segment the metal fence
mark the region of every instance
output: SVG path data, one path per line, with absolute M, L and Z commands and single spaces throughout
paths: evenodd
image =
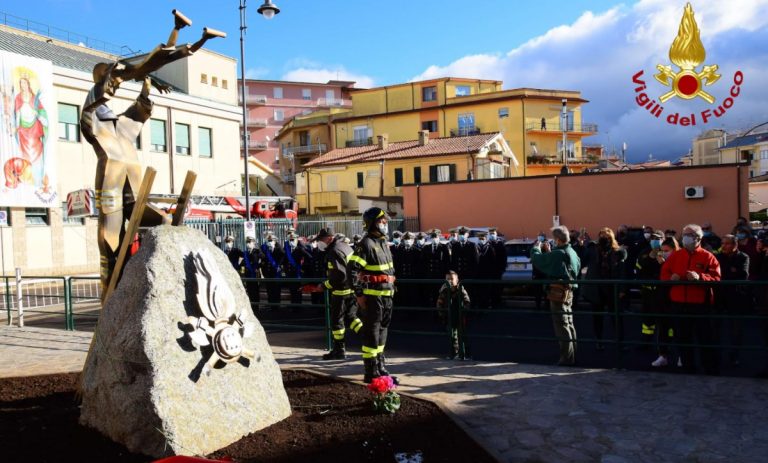
M 297 220 L 295 227 L 293 221 L 286 219 L 254 219 L 254 223 L 257 240 L 261 243 L 267 235 L 272 234 L 280 243 L 286 240 L 289 229 L 295 228 L 297 235 L 306 237 L 317 234 L 323 228 L 327 228 L 336 233 L 341 233 L 350 238 L 357 234 L 363 234 L 364 228 L 361 218 L 337 217 L 313 217 L 313 220 Z M 233 236 L 235 240 L 235 245 L 241 249 L 245 249 L 245 221 L 240 219 L 224 219 L 216 221 L 196 220 L 186 220 L 184 225 L 202 231 L 216 246 L 222 246 L 226 236 Z M 405 231 L 418 231 L 418 218 L 394 218 L 389 221 L 390 238 L 394 230 Z

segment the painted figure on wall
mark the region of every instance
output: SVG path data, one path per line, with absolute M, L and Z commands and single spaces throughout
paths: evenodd
M 48 122 L 47 113 L 40 100 L 40 94 L 32 90 L 29 77 L 25 75 L 19 79 L 19 89 L 16 95 L 14 104 L 16 136 L 19 144 L 20 152 L 23 158 L 34 164 L 43 156 L 45 141 L 47 134 Z
M 192 23 L 180 11 L 173 10 L 175 24 L 167 44 L 161 44 L 147 55 L 136 58 L 136 62 L 122 61 L 111 63 L 98 63 L 93 70 L 94 85 L 87 96 L 81 115 L 81 130 L 86 140 L 93 146 L 98 158 L 95 182 L 95 192 L 96 206 L 99 211 L 97 239 L 101 257 L 100 264 L 101 281 L 105 288 L 109 283 L 125 233 L 126 222 L 130 217 L 142 179 L 141 165 L 134 143 L 145 122 L 150 118 L 153 104 L 149 97 L 152 85 L 161 93 L 170 93 L 170 87 L 155 80 L 149 74 L 172 62 L 190 56 L 209 39 L 215 37 L 225 37 L 224 33 L 205 28 L 201 39 L 192 45 L 176 46 L 178 31 Z M 125 80 L 142 81 L 142 88 L 136 101 L 122 114 L 117 115 L 106 105 Z M 160 209 L 148 205 L 141 220 L 143 226 L 157 225 L 169 219 Z

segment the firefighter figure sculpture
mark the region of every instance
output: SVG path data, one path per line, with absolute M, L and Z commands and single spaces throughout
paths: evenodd
M 331 328 L 334 341 L 332 350 L 322 356 L 323 360 L 341 360 L 346 358 L 345 345 L 345 321 L 347 321 L 351 330 L 358 334 L 363 324 L 357 316 L 357 308 L 349 274 L 347 268 L 349 259 L 353 252 L 352 248 L 342 240 L 338 239 L 326 229 L 322 229 L 314 239 L 318 246 L 318 250 L 324 253 L 327 261 L 327 279 L 321 286 L 331 292 L 330 299 L 330 308 Z
M 377 207 L 372 207 L 363 212 L 363 220 L 367 233 L 356 246 L 348 265 L 352 278 L 354 291 L 363 323 L 362 334 L 362 355 L 364 363 L 364 382 L 369 383 L 376 377 L 390 375 L 386 368 L 384 349 L 392 315 L 394 288 L 394 267 L 387 239 L 388 229 L 388 217 L 385 211 Z M 396 385 L 398 378 L 392 377 Z

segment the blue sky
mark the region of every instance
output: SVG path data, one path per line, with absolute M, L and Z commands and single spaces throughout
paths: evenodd
M 656 98 L 666 90 L 652 79 L 656 64 L 669 64 L 668 50 L 677 30 L 685 2 L 677 0 L 601 1 L 546 1 L 478 0 L 471 2 L 452 0 L 274 0 L 282 12 L 269 22 L 255 12 L 262 1 L 248 1 L 248 31 L 246 39 L 246 75 L 254 78 L 323 81 L 333 78 L 356 80 L 359 86 L 384 85 L 445 75 L 504 80 L 504 88 L 525 87 L 578 89 L 589 102 L 583 109 L 584 121 L 599 123 L 600 133 L 586 140 L 617 147 L 626 141 L 630 159 L 674 158 L 688 151 L 692 137 L 707 128 L 739 129 L 768 120 L 768 0 L 692 1 L 707 54 L 706 64 L 719 64 L 722 78 L 710 91 L 720 102 L 726 97 L 734 73 L 739 69 L 745 76 L 742 92 L 725 116 L 702 127 L 675 127 L 651 117 L 634 102 L 632 75 L 642 69 L 649 84 L 649 95 Z M 124 2 L 88 0 L 40 0 L 34 3 L 16 0 L 5 0 L 0 11 L 136 50 L 147 51 L 166 39 L 172 23 L 170 10 L 177 7 L 193 20 L 193 27 L 182 30 L 180 41 L 194 42 L 204 25 L 228 32 L 228 38 L 209 42 L 211 50 L 239 58 L 238 0 L 135 0 Z M 709 105 L 672 99 L 665 107 L 665 114 L 672 112 L 699 112 Z

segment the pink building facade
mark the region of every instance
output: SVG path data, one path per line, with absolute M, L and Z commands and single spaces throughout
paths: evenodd
M 320 108 L 339 107 L 351 108 L 350 89 L 354 87 L 354 82 L 329 80 L 326 84 L 297 82 L 246 79 L 246 91 L 247 121 L 249 137 L 248 153 L 273 169 L 279 171 L 278 161 L 281 154 L 281 148 L 275 140 L 275 136 L 286 122 L 295 116 L 308 113 Z

